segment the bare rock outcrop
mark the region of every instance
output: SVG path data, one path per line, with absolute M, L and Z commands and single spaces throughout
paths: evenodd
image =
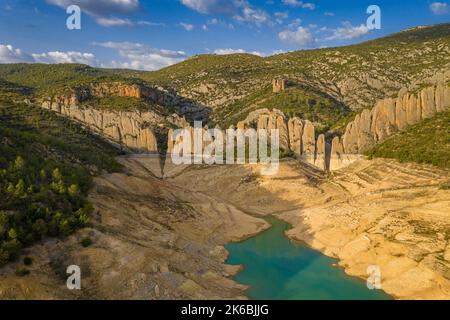
M 276 127 L 279 131 L 280 144 L 280 148 L 284 150 L 289 150 L 289 134 L 287 124 L 285 118 L 282 116 L 278 116 L 276 122 Z
M 77 121 L 111 141 L 133 152 L 154 153 L 159 151 L 155 134 L 155 129 L 159 131 L 168 126 L 184 127 L 188 125 L 187 121 L 176 114 L 166 115 L 163 107 L 155 111 L 151 110 L 145 112 L 135 111 L 119 111 L 95 108 L 83 103 L 93 98 L 114 97 L 124 97 L 141 99 L 164 106 L 174 106 L 180 103 L 178 98 L 160 89 L 134 84 L 130 84 L 119 82 L 109 82 L 107 83 L 92 83 L 80 86 L 71 90 L 68 94 L 46 98 L 40 101 L 41 106 Z
M 150 112 L 128 112 L 99 110 L 91 108 L 82 108 L 74 104 L 73 101 L 68 101 L 61 98 L 54 98 L 47 101 L 42 102 L 42 107 L 58 113 L 71 119 L 78 121 L 93 131 L 101 135 L 111 141 L 134 152 L 150 153 L 154 153 L 158 152 L 157 139 L 152 129 L 146 126 L 147 123 L 152 123 L 156 121 L 155 114 Z
M 440 85 L 433 87 L 427 88 L 417 93 L 409 93 L 405 90 L 401 91 L 403 95 L 395 99 L 389 98 L 379 101 L 371 111 L 367 109 L 358 114 L 353 121 L 348 124 L 343 137 L 334 137 L 330 146 L 324 134 L 318 135 L 312 121 L 303 120 L 296 117 L 288 119 L 280 110 L 274 109 L 270 111 L 266 109 L 262 109 L 251 112 L 246 119 L 237 123 L 237 129 L 245 129 L 254 128 L 258 130 L 267 130 L 269 137 L 272 129 L 278 129 L 280 138 L 280 149 L 292 151 L 298 159 L 324 171 L 334 171 L 347 166 L 364 157 L 360 155 L 378 143 L 383 141 L 390 136 L 409 125 L 416 123 L 432 116 L 437 112 L 441 112 L 450 108 L 450 87 L 446 85 Z M 169 140 L 169 149 L 174 143 Z
M 439 84 L 439 85 L 426 88 L 417 93 L 409 93 L 403 92 L 403 95 L 395 99 L 390 98 L 379 101 L 371 111 L 365 110 L 359 115 L 355 117 L 354 121 L 348 124 L 343 139 L 343 146 L 345 154 L 357 154 L 365 152 L 376 144 L 383 141 L 390 136 L 406 127 L 417 123 L 423 120 L 434 116 L 437 112 L 441 112 L 450 108 L 450 87 L 446 84 Z
M 326 155 L 327 148 L 325 136 L 324 134 L 320 134 L 318 137 L 317 141 L 314 165 L 324 171 L 326 171 L 327 170 Z
M 309 163 L 314 164 L 315 160 L 315 150 L 316 146 L 315 133 L 315 127 L 310 121 L 306 120 L 305 123 L 303 130 L 302 143 L 302 147 L 303 151 L 301 156 L 302 160 L 303 160 Z
M 301 119 L 295 117 L 288 120 L 289 142 L 290 148 L 298 158 L 302 153 L 303 147 L 302 149 L 302 144 L 303 128 L 304 124 Z

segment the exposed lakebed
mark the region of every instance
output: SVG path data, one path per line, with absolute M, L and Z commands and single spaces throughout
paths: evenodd
M 235 277 L 236 282 L 250 286 L 246 295 L 252 299 L 274 299 L 278 300 L 301 299 L 349 299 L 382 300 L 392 298 L 380 290 L 369 290 L 364 281 L 345 274 L 343 269 L 336 266 L 338 260 L 327 257 L 322 254 L 303 245 L 292 243 L 285 235 L 285 231 L 290 228 L 289 224 L 273 217 L 265 218 L 273 227 L 257 235 L 242 242 L 232 243 L 225 247 L 230 253 L 227 263 L 234 265 L 243 265 L 244 269 Z

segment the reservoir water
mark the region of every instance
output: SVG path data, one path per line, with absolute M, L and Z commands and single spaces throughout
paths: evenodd
M 365 281 L 346 275 L 342 268 L 334 266 L 338 260 L 327 257 L 322 254 L 303 245 L 293 244 L 283 233 L 290 228 L 289 224 L 272 217 L 267 217 L 266 219 L 273 227 L 243 242 L 229 244 L 225 247 L 230 253 L 227 263 L 234 265 L 243 265 L 244 269 L 233 278 L 238 282 L 249 286 L 247 296 L 252 299 L 297 300 L 313 300 L 332 299 L 345 300 L 349 299 L 368 300 L 379 300 L 392 299 L 381 290 L 368 290 Z

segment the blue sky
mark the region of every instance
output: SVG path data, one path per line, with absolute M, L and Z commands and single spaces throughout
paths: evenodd
M 74 62 L 85 63 L 95 66 L 155 70 L 183 60 L 193 55 L 206 53 L 227 54 L 235 52 L 247 52 L 265 56 L 287 51 L 346 45 L 361 42 L 415 26 L 450 22 L 450 1 L 412 0 L 407 1 L 393 0 L 333 0 L 133 0 L 0 0 L 0 63 L 30 62 L 53 63 Z M 73 3 L 81 8 L 81 30 L 68 30 L 66 26 L 67 15 L 66 8 Z M 369 5 L 378 5 L 381 10 L 381 30 L 369 30 L 365 22 L 369 16 L 366 12 Z

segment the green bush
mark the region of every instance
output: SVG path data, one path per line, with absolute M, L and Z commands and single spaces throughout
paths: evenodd
M 86 236 L 81 239 L 80 244 L 85 248 L 90 246 L 91 244 L 92 246 L 92 241 L 90 237 Z
M 25 266 L 31 266 L 33 262 L 33 259 L 30 257 L 24 257 L 23 262 Z

